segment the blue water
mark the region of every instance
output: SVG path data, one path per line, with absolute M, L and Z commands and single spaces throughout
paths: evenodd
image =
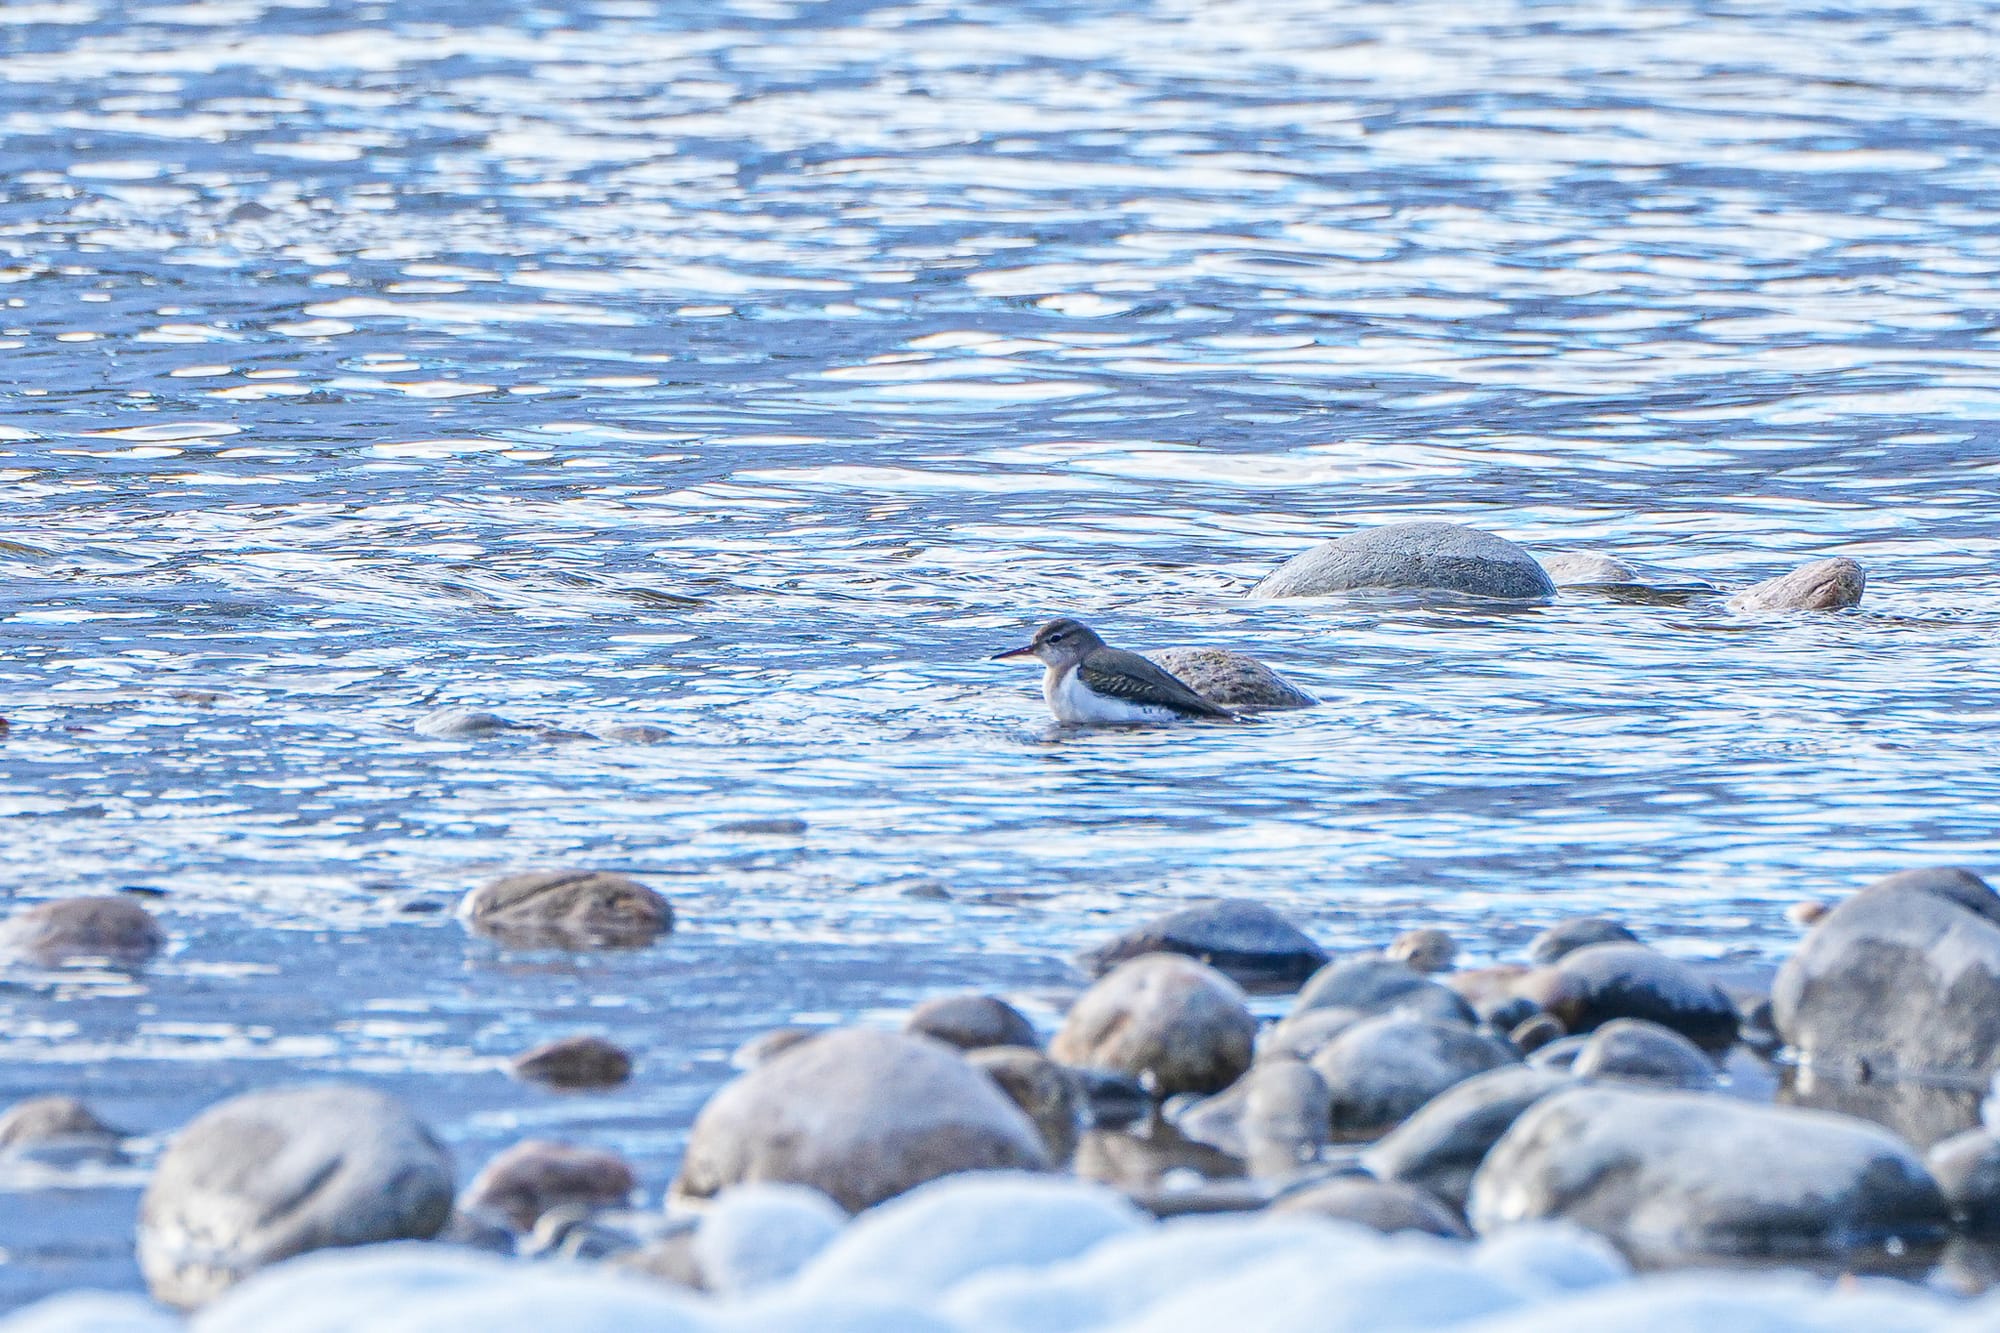
M 367 1076 L 417 1099 L 471 1169 L 528 1129 L 625 1150 L 656 1195 L 735 1042 L 773 1023 L 878 1017 L 943 988 L 1006 989 L 1049 1019 L 1074 949 L 1173 900 L 1224 891 L 1272 901 L 1333 947 L 1435 924 L 1496 957 L 1560 914 L 1611 911 L 1679 952 L 1782 957 L 1785 907 L 1914 863 L 2000 864 L 1995 484 L 2000 483 L 2000 106 L 1995 15 L 1986 4 L 1486 3 L 708 3 L 7 0 L 0 7 L 0 742 L 0 882 L 16 901 L 144 885 L 176 944 L 143 979 L 18 977 L 0 989 L 0 1098 L 79 1089 L 133 1130 L 161 1136 L 225 1092 L 309 1073 Z M 1869 569 L 1864 606 L 1836 615 L 1743 618 L 1709 595 L 1655 605 L 1581 594 L 1517 613 L 1376 599 L 1257 605 L 1240 591 L 1320 537 L 1407 517 L 1466 520 L 1543 551 L 1597 549 L 1723 592 L 1830 554 Z M 1126 648 L 1206 643 L 1254 650 L 1326 701 L 1257 726 L 1051 734 L 1030 670 L 984 659 L 1054 613 L 1080 614 Z M 653 953 L 574 960 L 504 955 L 449 919 L 455 895 L 498 870 L 551 863 L 626 869 L 670 894 L 685 926 Z M 31 1192 L 0 1226 L 0 1301 L 76 1282 L 135 1283 L 125 1243 L 138 1174 L 87 1190 Z M 634 1046 L 641 1075 L 610 1097 L 558 1099 L 508 1082 L 499 1061 L 539 1038 L 581 1026 Z M 414 725 L 445 706 L 495 711 L 527 729 L 478 740 L 432 740 Z M 660 728 L 652 743 L 593 738 L 616 725 Z

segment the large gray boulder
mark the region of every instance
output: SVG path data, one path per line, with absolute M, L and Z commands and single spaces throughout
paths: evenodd
M 1078 962 L 1094 976 L 1101 976 L 1120 963 L 1147 953 L 1170 952 L 1198 959 L 1250 990 L 1290 989 L 1305 981 L 1328 960 L 1323 950 L 1287 919 L 1267 905 L 1250 899 L 1224 898 L 1195 903 L 1138 925 L 1078 956 Z
M 1779 970 L 1772 992 L 1772 1012 L 1778 1032 L 1809 1063 L 1865 1061 L 1873 1069 L 1982 1080 L 2000 1068 L 2000 897 L 1973 872 L 1955 868 L 1933 868 L 1897 873 L 1868 886 L 1823 917 Z
M 1272 598 L 1317 596 L 1358 589 L 1381 589 L 1446 592 L 1509 600 L 1543 600 L 1555 597 L 1555 585 L 1527 551 L 1505 539 L 1462 525 L 1437 522 L 1408 522 L 1359 531 L 1323 543 L 1289 560 L 1250 590 L 1251 597 Z
M 1215 969 L 1178 954 L 1154 952 L 1122 963 L 1077 999 L 1049 1047 L 1050 1055 L 1067 1064 L 1113 1070 L 1139 1077 L 1160 1097 L 1182 1092 L 1208 1093 L 1227 1087 L 1250 1066 L 1258 1027 L 1246 1004 L 1242 989 Z
M 1731 597 L 1725 605 L 1734 611 L 1835 610 L 1855 606 L 1861 601 L 1865 587 L 1865 572 L 1857 562 L 1846 558 L 1832 558 L 1812 562 L 1782 576 L 1758 584 Z
M 856 1212 L 943 1175 L 972 1170 L 1048 1170 L 1050 1159 L 1039 1130 L 993 1081 L 949 1046 L 928 1038 L 864 1029 L 829 1031 L 785 1050 L 720 1089 L 696 1118 L 673 1194 L 682 1199 L 706 1199 L 733 1185 L 762 1181 L 807 1185 Z
M 1922 1242 L 1940 1235 L 1947 1221 L 1945 1200 L 1912 1148 L 1879 1126 L 1829 1113 L 1755 1105 L 1715 1094 L 1641 1091 L 1599 1086 L 1558 1091 L 1527 1110 L 1489 1153 L 1473 1180 L 1469 1211 L 1475 1229 L 1484 1232 L 1520 1222 L 1561 1219 L 1603 1234 L 1640 1258 L 1663 1261 L 1704 1256 L 1826 1257 L 1895 1240 Z
M 1510 1064 L 1470 1078 L 1433 1099 L 1362 1154 L 1362 1164 L 1379 1178 L 1413 1183 L 1463 1211 L 1469 1195 L 1473 1176 L 1491 1148 L 1529 1107 L 1556 1091 L 1575 1085 L 1563 1073 Z
M 1312 1058 L 1311 1066 L 1325 1081 L 1330 1094 L 1332 1131 L 1338 1139 L 1372 1139 L 1394 1128 L 1439 1094 L 1475 1075 L 1516 1061 L 1519 1055 L 1503 1040 L 1457 1023 L 1443 1022 L 1408 1014 L 1391 1013 L 1364 1020 L 1342 1033 Z
M 513 947 L 577 949 L 643 947 L 673 928 L 674 913 L 666 899 L 647 886 L 619 874 L 583 870 L 554 870 L 512 874 L 474 889 L 462 899 L 457 913 L 471 929 Z
M 232 1098 L 206 1110 L 177 1135 L 160 1159 L 139 1206 L 138 1262 L 156 1299 L 187 1308 L 206 1302 L 246 1276 L 272 1263 L 312 1250 L 436 1236 L 452 1210 L 453 1170 L 450 1157 L 425 1126 L 398 1100 L 368 1088 L 333 1084 L 264 1090 Z

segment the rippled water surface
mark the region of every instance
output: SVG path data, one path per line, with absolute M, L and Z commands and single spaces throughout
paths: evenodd
M 175 944 L 145 978 L 17 976 L 0 990 L 0 1097 L 79 1090 L 132 1130 L 161 1135 L 223 1093 L 307 1072 L 376 1078 L 418 1100 L 470 1169 L 526 1130 L 619 1147 L 657 1192 L 734 1044 L 771 1023 L 868 1017 L 961 985 L 1055 997 L 1069 950 L 1176 898 L 1252 893 L 1341 946 L 1436 923 L 1492 955 L 1558 914 L 1612 910 L 1683 951 L 1785 953 L 1784 905 L 1920 861 L 1995 866 L 2000 834 L 1995 487 L 2000 481 L 2000 118 L 1995 15 L 1986 4 L 1155 0 L 1151 3 L 457 0 L 6 0 L 0 9 L 0 704 L 0 880 L 15 900 L 144 886 Z M 1597 549 L 1724 593 L 1825 554 L 1858 558 L 1871 575 L 1863 607 L 1836 615 L 1736 616 L 1707 594 L 1655 605 L 1581 594 L 1516 612 L 1369 598 L 1258 605 L 1240 592 L 1282 558 L 1349 527 L 1410 518 L 1467 520 L 1542 550 Z M 1326 701 L 1255 726 L 1056 734 L 1028 670 L 983 659 L 1053 613 L 1081 614 L 1124 647 L 1217 644 L 1257 651 Z M 658 950 L 578 959 L 503 953 L 449 918 L 455 895 L 498 870 L 546 863 L 626 869 L 673 897 L 683 928 Z M 133 1175 L 26 1197 L 1 1226 L 0 1302 L 77 1282 L 125 1284 Z M 561 1099 L 510 1082 L 503 1057 L 575 1027 L 605 1031 L 639 1052 L 640 1076 L 616 1095 Z M 486 739 L 428 739 L 414 724 L 442 707 L 485 709 L 526 725 Z

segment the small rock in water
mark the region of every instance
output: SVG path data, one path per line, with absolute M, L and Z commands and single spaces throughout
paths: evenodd
M 1567 918 L 1541 931 L 1528 945 L 1528 955 L 1532 963 L 1543 966 L 1553 964 L 1569 953 L 1591 945 L 1610 943 L 1640 943 L 1638 937 L 1621 923 L 1602 917 Z
M 791 1182 L 816 1188 L 851 1211 L 858 1211 L 943 1175 L 970 1170 L 1047 1170 L 1049 1157 L 1036 1126 L 988 1077 L 955 1052 L 932 1040 L 867 1029 L 845 1029 L 821 1034 L 748 1071 L 716 1093 L 696 1118 L 673 1194 L 682 1199 L 706 1199 L 735 1184 L 757 1181 Z
M 632 1067 L 631 1056 L 620 1047 L 598 1036 L 579 1034 L 544 1043 L 516 1057 L 511 1066 L 515 1075 L 526 1080 L 564 1089 L 591 1089 L 618 1086 L 629 1078 Z
M 452 1213 L 452 1162 L 443 1147 L 399 1101 L 367 1088 L 332 1084 L 265 1090 L 234 1097 L 207 1110 L 176 1136 L 160 1159 L 139 1206 L 138 1262 L 156 1299 L 186 1308 L 204 1303 L 260 1268 L 311 1250 L 435 1236 Z
M 415 724 L 415 730 L 425 736 L 438 739 L 471 739 L 526 729 L 524 725 L 490 712 L 463 708 L 445 708 L 429 714 Z
M 1346 1010 L 1363 1017 L 1399 1011 L 1469 1025 L 1477 1021 L 1474 1011 L 1455 990 L 1411 969 L 1407 964 L 1378 955 L 1365 955 L 1332 962 L 1313 975 L 1295 1000 L 1288 1022 L 1315 1010 Z
M 1463 1211 L 1474 1175 L 1491 1148 L 1529 1107 L 1552 1092 L 1575 1085 L 1565 1075 L 1511 1064 L 1472 1077 L 1435 1098 L 1361 1154 L 1361 1161 L 1374 1176 L 1415 1184 Z
M 1151 652 L 1147 656 L 1209 701 L 1240 712 L 1304 708 L 1316 705 L 1319 701 L 1253 657 L 1223 649 L 1199 647 L 1180 647 Z
M 1181 1133 L 1244 1160 L 1256 1176 L 1289 1176 L 1316 1159 L 1328 1142 L 1332 1113 L 1331 1095 L 1323 1078 L 1308 1064 L 1292 1058 L 1262 1059 L 1231 1087 L 1190 1107 L 1175 1119 Z
M 491 1211 L 503 1216 L 517 1231 L 530 1232 L 544 1213 L 563 1205 L 580 1204 L 592 1209 L 622 1207 L 638 1184 L 631 1168 L 620 1156 L 603 1150 L 533 1139 L 514 1144 L 489 1162 L 467 1188 L 460 1205 L 467 1211 Z
M 86 1162 L 109 1164 L 123 1161 L 122 1140 L 124 1136 L 103 1122 L 79 1099 L 62 1095 L 48 1095 L 20 1101 L 0 1114 L 0 1160 L 30 1160 L 51 1167 L 71 1168 Z
M 1641 574 L 1634 567 L 1614 557 L 1595 552 L 1561 552 L 1538 557 L 1538 562 L 1557 587 L 1586 587 L 1596 585 L 1627 585 L 1641 582 Z
M 1077 1081 L 1072 1072 L 1037 1050 L 1026 1046 L 989 1046 L 967 1052 L 967 1061 L 987 1074 L 1038 1128 L 1052 1163 L 1064 1163 L 1073 1155 L 1086 1111 Z
M 100 959 L 118 968 L 137 968 L 152 958 L 164 944 L 166 938 L 152 915 L 144 907 L 124 897 L 104 896 L 62 899 L 40 903 L 14 914 L 0 925 L 0 956 L 12 956 L 42 967 L 56 967 Z
M 1702 1049 L 1676 1031 L 1643 1020 L 1617 1019 L 1598 1027 L 1583 1043 L 1570 1067 L 1574 1076 L 1618 1079 L 1697 1090 L 1714 1086 L 1719 1071 Z
M 1457 949 L 1456 943 L 1447 932 L 1433 927 L 1407 931 L 1397 937 L 1385 951 L 1386 957 L 1403 963 L 1414 971 L 1430 974 L 1450 971 L 1455 960 Z
M 1736 611 L 1833 610 L 1855 606 L 1861 601 L 1866 581 L 1864 569 L 1856 562 L 1846 558 L 1833 558 L 1812 562 L 1780 577 L 1763 582 L 1728 599 L 1727 608 Z
M 1470 1233 L 1453 1209 L 1422 1189 L 1402 1182 L 1378 1180 L 1368 1176 L 1339 1176 L 1283 1195 L 1269 1207 L 1272 1214 L 1307 1214 L 1356 1223 L 1384 1233 L 1414 1232 L 1455 1239 L 1469 1238 Z
M 740 1071 L 747 1071 L 765 1063 L 795 1046 L 820 1035 L 827 1029 L 792 1027 L 782 1027 L 762 1033 L 745 1041 L 731 1054 L 731 1066 Z
M 1925 1162 L 1944 1195 L 1955 1222 L 1964 1230 L 1987 1234 L 2000 1230 L 2000 1139 L 1983 1128 L 1969 1130 L 1938 1143 L 1929 1150 Z
M 674 913 L 667 900 L 648 887 L 622 875 L 580 870 L 560 870 L 514 874 L 472 890 L 462 899 L 457 913 L 471 928 L 511 946 L 578 949 L 643 947 L 673 928 Z
M 1519 989 L 1574 1032 L 1585 1033 L 1616 1018 L 1640 1018 L 1671 1028 L 1708 1049 L 1722 1050 L 1733 1042 L 1740 1026 L 1738 1010 L 1725 992 L 1687 964 L 1642 945 L 1613 943 L 1591 945 L 1562 955 L 1556 963 L 1524 978 Z
M 715 827 L 715 832 L 743 836 L 755 836 L 781 838 L 797 838 L 806 834 L 810 828 L 806 819 L 794 817 L 756 817 L 723 822 Z
M 1101 976 L 1119 964 L 1145 954 L 1162 952 L 1182 954 L 1200 960 L 1251 991 L 1291 989 L 1305 980 L 1328 961 L 1325 952 L 1280 914 L 1261 903 L 1245 899 L 1218 899 L 1189 906 L 1142 924 L 1079 956 L 1078 963 L 1094 976 Z
M 1250 590 L 1250 597 L 1273 598 L 1318 596 L 1360 588 L 1444 592 L 1511 600 L 1546 600 L 1555 596 L 1555 586 L 1526 550 L 1500 537 L 1458 524 L 1412 521 L 1364 530 L 1325 542 L 1292 558 Z
M 1786 919 L 1795 926 L 1806 929 L 1815 925 L 1827 915 L 1832 909 L 1830 905 L 1820 900 L 1803 900 L 1787 907 L 1785 914 Z
M 614 724 L 599 728 L 592 734 L 598 739 L 617 743 L 640 744 L 655 744 L 673 739 L 674 733 L 667 728 L 643 724 Z
M 1458 1023 L 1437 1021 L 1409 1014 L 1393 1013 L 1367 1019 L 1346 1031 L 1312 1058 L 1312 1067 L 1324 1078 L 1331 1093 L 1331 1126 L 1336 1137 L 1349 1140 L 1376 1138 L 1397 1126 L 1438 1095 L 1473 1076 L 1516 1061 L 1518 1056 L 1506 1042 Z
M 1567 1074 L 1571 1072 L 1577 1059 L 1590 1039 L 1587 1035 L 1570 1035 L 1545 1043 L 1529 1056 L 1528 1063 L 1536 1068 L 1561 1072 Z
M 1567 1036 L 1567 1028 L 1552 1015 L 1538 1013 L 1531 1017 L 1523 1020 L 1509 1030 L 1509 1039 L 1526 1054 L 1532 1054 Z
M 1178 954 L 1156 952 L 1120 964 L 1077 999 L 1049 1047 L 1051 1056 L 1067 1064 L 1105 1068 L 1138 1076 L 1161 1097 L 1180 1092 L 1213 1092 L 1229 1085 L 1251 1065 L 1257 1026 L 1240 987 L 1215 969 Z
M 974 994 L 940 997 L 923 1003 L 908 1016 L 904 1030 L 913 1034 L 928 1036 L 967 1051 L 991 1047 L 1036 1047 L 1040 1043 L 1032 1024 L 1012 1006 L 995 997 Z

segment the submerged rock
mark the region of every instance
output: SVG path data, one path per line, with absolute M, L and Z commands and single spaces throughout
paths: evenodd
M 1179 954 L 1153 953 L 1122 963 L 1086 991 L 1074 1004 L 1048 1049 L 1053 1057 L 1068 1064 L 1106 1068 L 1138 1076 L 1158 1095 L 1216 1091 L 1232 1083 L 1251 1063 L 1257 1028 L 1240 987 L 1216 970 Z
M 420 734 L 437 739 L 472 739 L 509 732 L 529 729 L 526 725 L 486 711 L 455 707 L 438 710 L 419 720 L 414 729 Z
M 1473 1176 L 1491 1148 L 1529 1107 L 1550 1094 L 1575 1084 L 1564 1074 L 1512 1064 L 1479 1074 L 1440 1094 L 1363 1153 L 1361 1161 L 1375 1176 L 1417 1185 L 1463 1212 L 1470 1192 Z
M 200 1305 L 258 1269 L 309 1250 L 436 1236 L 451 1215 L 453 1186 L 451 1158 L 426 1127 L 399 1101 L 369 1089 L 344 1084 L 269 1089 L 232 1098 L 208 1109 L 176 1136 L 159 1161 L 139 1206 L 138 1262 L 156 1299 L 181 1307 Z
M 529 1232 L 546 1212 L 567 1205 L 580 1204 L 592 1209 L 623 1206 L 638 1185 L 631 1167 L 615 1153 L 533 1138 L 516 1143 L 489 1162 L 467 1188 L 461 1206 L 469 1212 L 490 1211 L 505 1217 L 516 1231 Z
M 1865 586 L 1865 572 L 1857 562 L 1846 558 L 1833 558 L 1812 562 L 1784 575 L 1758 584 L 1731 597 L 1726 604 L 1729 609 L 1737 611 L 1832 610 L 1855 606 L 1861 601 Z
M 1059 1164 L 1073 1156 L 1086 1111 L 1083 1095 L 1072 1072 L 1031 1046 L 990 1046 L 967 1052 L 967 1061 L 988 1075 L 1037 1127 L 1052 1163 Z
M 1964 1230 L 1985 1233 L 2000 1231 L 2000 1139 L 1981 1127 L 1963 1132 L 1933 1146 L 1926 1155 L 1927 1166 L 1938 1183 L 1956 1223 Z
M 643 884 L 618 874 L 579 870 L 525 872 L 507 876 L 470 891 L 461 902 L 457 914 L 474 930 L 512 946 L 580 949 L 643 947 L 673 928 L 674 912 L 665 898 Z
M 47 901 L 27 908 L 0 922 L 0 956 L 15 957 L 44 968 L 91 960 L 103 960 L 116 967 L 137 968 L 151 959 L 165 943 L 165 936 L 152 915 L 140 904 L 119 896 L 92 896 Z
M 846 1029 L 825 1033 L 773 1057 L 720 1089 L 697 1116 L 673 1193 L 682 1199 L 705 1199 L 735 1184 L 763 1181 L 790 1182 L 818 1189 L 851 1211 L 858 1211 L 938 1177 L 960 1171 L 1006 1169 L 1045 1170 L 1050 1158 L 1035 1126 L 990 1078 L 950 1048 L 931 1039 L 865 1029 Z
M 1157 651 L 1146 655 L 1211 702 L 1241 712 L 1303 708 L 1316 705 L 1319 701 L 1255 658 L 1228 650 L 1208 647 L 1179 647 Z
M 1294 1058 L 1262 1059 L 1231 1087 L 1190 1107 L 1175 1119 L 1181 1134 L 1247 1161 L 1254 1175 L 1292 1175 L 1303 1164 L 1315 1160 L 1328 1142 L 1332 1116 L 1331 1094 L 1324 1079 L 1308 1064 Z
M 107 1165 L 123 1161 L 122 1134 L 99 1119 L 81 1099 L 62 1095 L 49 1095 L 22 1100 L 0 1114 L 0 1162 L 32 1162 L 51 1168 L 71 1168 L 87 1163 Z
M 1331 1126 L 1336 1138 L 1373 1139 L 1398 1125 L 1439 1094 L 1479 1073 L 1516 1061 L 1518 1056 L 1505 1041 L 1457 1023 L 1443 1022 L 1407 1014 L 1386 1014 L 1358 1022 L 1313 1057 L 1312 1066 L 1324 1079 L 1331 1095 Z
M 1021 1013 L 1001 999 L 984 995 L 957 995 L 936 998 L 921 1004 L 906 1020 L 905 1031 L 931 1037 L 967 1051 L 991 1047 L 1037 1047 L 1039 1043 L 1034 1027 Z
M 1380 1180 L 1367 1176 L 1352 1175 L 1336 1177 L 1283 1195 L 1269 1207 L 1276 1214 L 1306 1214 L 1356 1223 L 1384 1233 L 1415 1232 L 1460 1240 L 1471 1235 L 1461 1219 L 1451 1208 L 1424 1190 L 1402 1182 Z
M 1557 587 L 1586 587 L 1596 585 L 1628 585 L 1640 582 L 1641 576 L 1636 568 L 1617 558 L 1595 552 L 1560 552 L 1537 556 L 1538 562 Z
M 614 1087 L 629 1079 L 632 1067 L 631 1055 L 615 1044 L 595 1035 L 579 1034 L 544 1043 L 516 1057 L 510 1067 L 517 1077 L 558 1088 L 575 1090 Z
M 1708 1049 L 1723 1049 L 1735 1040 L 1739 1024 L 1738 1009 L 1723 990 L 1687 964 L 1642 945 L 1609 943 L 1590 945 L 1565 954 L 1557 962 L 1522 979 L 1519 990 L 1563 1022 L 1572 1033 L 1585 1033 L 1617 1018 L 1643 1019 L 1673 1029 Z
M 1353 589 L 1390 589 L 1445 592 L 1510 600 L 1544 600 L 1554 597 L 1556 589 L 1546 573 L 1524 549 L 1500 537 L 1458 524 L 1412 521 L 1363 530 L 1325 542 L 1291 559 L 1251 589 L 1249 596 L 1263 598 L 1319 596 Z
M 1703 1089 L 1715 1086 L 1718 1068 L 1699 1046 L 1675 1031 L 1653 1023 L 1634 1019 L 1617 1019 L 1601 1026 L 1583 1042 L 1569 1068 L 1576 1077 L 1609 1078 L 1691 1089 Z
M 1710 1255 L 1833 1257 L 1852 1248 L 1937 1237 L 1946 1223 L 1945 1201 L 1923 1164 L 1903 1141 L 1875 1125 L 1828 1113 L 1754 1105 L 1721 1096 L 1592 1086 L 1560 1091 L 1531 1107 L 1494 1147 L 1473 1179 L 1470 1218 L 1480 1232 L 1524 1221 L 1560 1219 L 1597 1231 L 1643 1257 L 1664 1260 Z
M 1621 923 L 1604 917 L 1581 917 L 1562 920 L 1544 929 L 1533 938 L 1528 947 L 1528 955 L 1532 963 L 1539 965 L 1553 964 L 1569 953 L 1591 945 L 1609 943 L 1640 943 L 1638 937 Z
M 1162 952 L 1182 954 L 1209 965 L 1247 989 L 1255 991 L 1289 989 L 1306 980 L 1328 960 L 1323 950 L 1281 914 L 1256 900 L 1227 898 L 1193 904 L 1136 926 L 1080 956 L 1077 962 L 1094 976 L 1101 976 L 1120 963 L 1145 954 Z

